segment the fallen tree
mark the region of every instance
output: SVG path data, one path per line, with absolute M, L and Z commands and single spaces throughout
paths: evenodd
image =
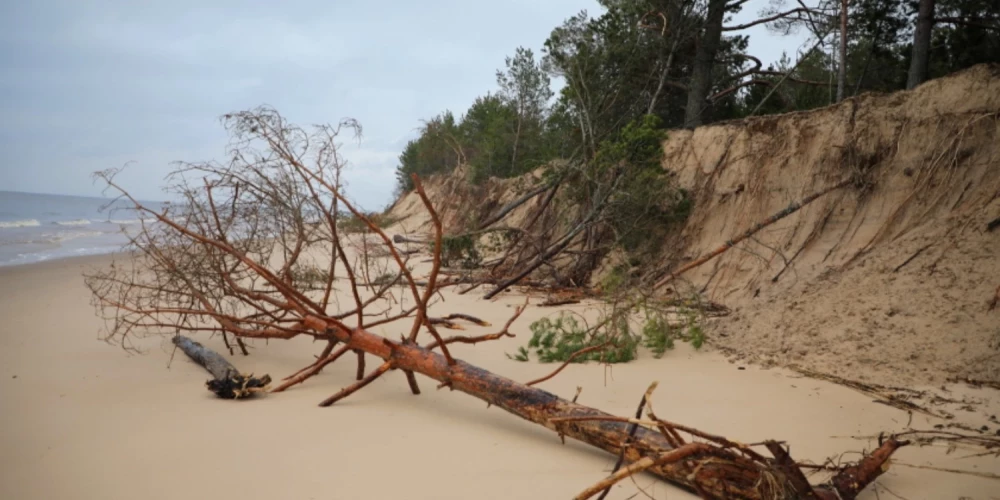
M 610 484 L 642 469 L 705 498 L 774 499 L 803 498 L 852 498 L 886 469 L 890 455 L 905 442 L 890 438 L 856 464 L 840 468 L 826 484 L 813 487 L 778 441 L 762 443 L 772 458 L 745 445 L 656 417 L 645 397 L 646 419 L 617 417 L 484 370 L 454 358 L 449 348 L 458 343 L 475 344 L 513 335 L 508 330 L 527 305 L 520 307 L 500 331 L 488 335 L 442 337 L 427 309 L 438 290 L 443 233 L 441 221 L 415 175 L 413 181 L 434 226 L 432 266 L 422 286 L 387 234 L 345 198 L 340 180 L 342 165 L 335 141 L 342 127 L 357 127 L 352 121 L 337 127 L 319 127 L 312 135 L 290 124 L 270 109 L 262 109 L 225 116 L 233 138 L 230 164 L 185 164 L 175 173 L 176 189 L 185 202 L 157 211 L 145 205 L 115 183 L 113 170 L 98 175 L 134 204 L 136 210 L 156 219 L 131 236 L 129 261 L 85 276 L 97 307 L 108 321 L 107 340 L 129 347 L 132 336 L 152 333 L 177 337 L 178 332 L 231 335 L 240 340 L 283 339 L 305 336 L 327 342 L 317 359 L 285 380 L 275 393 L 305 381 L 350 351 L 358 359 L 358 380 L 322 401 L 321 406 L 333 405 L 391 371 L 402 371 L 413 394 L 420 393 L 416 373 L 437 381 L 440 387 L 460 391 L 556 432 L 615 454 L 630 465 L 604 482 Z M 355 244 L 338 232 L 336 216 L 342 207 L 367 225 L 374 240 Z M 231 368 L 217 363 L 219 356 L 193 347 L 190 353 L 218 377 L 233 378 Z M 372 328 L 399 322 L 410 329 L 397 340 L 372 333 Z M 395 266 L 395 278 L 382 281 L 368 277 L 390 265 Z M 381 359 L 379 367 L 365 374 L 365 356 Z M 408 293 L 398 296 L 388 291 L 400 283 Z M 339 303 L 341 294 L 354 304 L 345 308 Z M 420 333 L 429 334 L 434 339 L 421 345 Z M 384 250 L 375 258 L 369 252 L 374 246 Z M 322 229 L 317 231 L 310 222 L 318 219 Z

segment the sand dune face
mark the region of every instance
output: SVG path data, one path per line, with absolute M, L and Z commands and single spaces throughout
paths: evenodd
M 730 307 L 737 313 L 706 325 L 712 343 L 741 361 L 764 365 L 797 365 L 839 376 L 885 384 L 936 384 L 957 376 L 1000 382 L 1000 317 L 986 307 L 1000 285 L 1000 230 L 985 230 L 1000 213 L 1000 66 L 983 64 L 926 83 L 913 90 L 886 94 L 867 93 L 821 109 L 712 124 L 692 130 L 670 130 L 664 145 L 664 165 L 695 201 L 683 229 L 664 238 L 663 273 L 679 268 L 808 196 L 850 179 L 852 184 L 824 195 L 671 283 L 681 294 L 697 294 Z M 521 195 L 540 177 L 537 171 L 515 179 L 493 179 L 482 186 L 470 186 L 460 170 L 427 181 L 427 186 L 449 231 L 470 220 L 482 220 Z M 413 231 L 430 231 L 418 197 L 412 192 L 396 202 L 391 211 L 397 217 L 409 216 Z M 542 203 L 540 197 L 512 211 L 503 224 L 522 228 Z M 532 230 L 545 226 L 553 234 L 565 234 L 558 220 L 542 217 Z M 591 280 L 595 285 L 617 262 L 613 253 Z M 573 204 L 556 202 L 559 212 L 573 213 Z M 561 265 L 570 266 L 578 259 L 565 259 Z
M 0 437 L 0 499 L 117 499 L 234 498 L 244 499 L 375 498 L 568 498 L 605 475 L 615 458 L 576 442 L 562 445 L 556 435 L 468 397 L 422 383 L 424 395 L 410 395 L 402 374 L 388 376 L 333 407 L 321 410 L 315 404 L 353 380 L 354 363 L 337 363 L 303 385 L 256 401 L 217 401 L 202 385 L 208 374 L 181 356 L 171 359 L 170 342 L 159 338 L 142 339 L 143 355 L 132 355 L 96 339 L 101 322 L 95 317 L 80 275 L 85 266 L 106 264 L 106 257 L 69 260 L 0 270 L 0 401 L 4 423 Z M 871 449 L 872 443 L 839 437 L 899 430 L 909 416 L 846 388 L 796 376 L 783 370 L 741 369 L 714 352 L 694 352 L 681 345 L 658 361 L 645 353 L 635 362 L 607 369 L 597 365 L 572 366 L 543 387 L 568 398 L 582 385 L 581 402 L 613 413 L 630 414 L 649 382 L 660 381 L 654 403 L 661 416 L 747 442 L 770 438 L 787 440 L 796 459 L 819 461 L 847 450 Z M 996 481 L 895 466 L 878 483 L 907 499 L 987 498 L 996 491 Z M 529 322 L 556 311 L 531 307 L 512 329 L 519 337 L 479 346 L 455 346 L 455 356 L 521 381 L 548 373 L 553 366 L 511 361 L 505 355 L 527 340 Z M 305 340 L 256 344 L 251 356 L 232 358 L 241 369 L 281 377 L 302 367 L 323 347 Z M 501 325 L 523 298 L 508 294 L 494 302 L 445 293 L 446 301 L 435 306 L 435 313 L 466 312 Z M 962 449 L 948 457 L 940 447 L 901 449 L 898 462 L 998 472 L 997 461 L 987 458 L 961 459 Z M 641 487 L 655 498 L 694 498 L 645 475 L 614 489 L 611 498 L 629 498 Z M 958 417 L 978 426 L 999 409 L 994 405 Z M 926 429 L 939 421 L 915 414 L 911 426 Z M 954 388 L 976 398 L 995 398 L 996 392 Z M 494 328 L 470 327 L 470 334 L 487 333 Z M 200 339 L 219 349 L 222 342 Z M 877 498 L 871 489 L 863 498 Z

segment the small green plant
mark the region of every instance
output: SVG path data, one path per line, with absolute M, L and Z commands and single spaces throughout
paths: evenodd
M 325 285 L 329 277 L 327 270 L 314 265 L 295 265 L 290 271 L 290 277 L 296 284 L 304 289 L 309 290 L 317 289 Z
M 643 346 L 649 349 L 657 359 L 662 357 L 667 350 L 673 350 L 676 340 L 688 342 L 696 349 L 700 349 L 704 343 L 705 339 L 704 333 L 698 321 L 697 315 L 692 311 L 685 311 L 686 323 L 685 327 L 671 324 L 667 317 L 664 313 L 658 312 L 649 315 L 643 327 Z
M 625 285 L 628 280 L 628 266 L 624 264 L 619 264 L 612 269 L 600 282 L 600 288 L 604 293 L 613 294 L 621 289 L 622 286 Z
M 487 253 L 495 253 L 500 252 L 507 248 L 515 238 L 517 234 L 516 230 L 506 229 L 497 229 L 499 230 L 490 231 L 486 236 L 487 241 L 483 248 Z
M 692 346 L 696 349 L 700 349 L 704 343 L 705 339 L 704 333 L 696 316 L 692 311 L 688 315 L 688 323 L 687 332 L 685 340 L 691 343 Z
M 507 357 L 517 361 L 525 362 L 529 361 L 529 352 L 525 346 L 520 346 L 516 354 L 512 356 L 508 352 Z
M 467 269 L 477 268 L 483 260 L 476 246 L 476 242 L 471 235 L 462 235 L 460 236 L 446 236 L 442 238 L 442 244 L 441 259 L 444 266 L 449 267 L 456 263 Z
M 384 286 L 389 284 L 397 280 L 401 276 L 397 273 L 382 273 L 375 278 L 372 283 L 377 286 Z
M 371 228 L 360 218 L 350 213 L 339 215 L 339 226 L 341 230 L 350 233 L 366 232 Z M 383 229 L 388 227 L 399 221 L 399 218 L 386 214 L 370 212 L 363 215 L 372 222 L 376 227 Z
M 573 362 L 599 361 L 607 363 L 621 363 L 633 360 L 637 357 L 638 337 L 631 332 L 627 320 L 624 316 L 617 317 L 602 328 L 591 331 L 580 324 L 574 316 L 564 312 L 554 320 L 547 317 L 534 322 L 530 327 L 533 334 L 526 347 L 522 346 L 515 355 L 506 355 L 511 359 L 527 362 L 532 351 L 541 363 L 565 362 L 578 352 L 591 347 L 605 346 L 601 349 L 595 349 L 573 358 Z
M 599 328 L 591 329 L 581 323 L 572 313 L 563 312 L 556 318 L 545 317 L 530 324 L 532 336 L 526 346 L 522 346 L 513 354 L 506 354 L 509 359 L 526 362 L 534 355 L 541 363 L 564 362 L 583 349 L 602 346 L 573 358 L 572 362 L 600 361 L 606 363 L 623 363 L 637 359 L 639 346 L 649 349 L 655 358 L 661 358 L 666 352 L 674 348 L 677 341 L 689 342 L 695 349 L 700 349 L 706 339 L 699 323 L 697 313 L 691 309 L 675 310 L 669 313 L 663 309 L 650 308 L 644 305 L 630 310 L 613 310 L 613 317 Z M 639 310 L 646 312 L 641 332 L 633 332 L 628 318 Z M 678 319 L 672 322 L 668 314 L 676 314 Z
M 656 359 L 663 356 L 667 350 L 672 350 L 674 347 L 674 340 L 676 336 L 676 330 L 666 319 L 663 315 L 657 315 L 646 320 L 642 330 L 644 347 L 650 349 Z

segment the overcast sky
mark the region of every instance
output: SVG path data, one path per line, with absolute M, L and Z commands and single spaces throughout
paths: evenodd
M 448 109 L 460 115 L 476 97 L 495 88 L 495 72 L 518 45 L 538 51 L 552 29 L 582 9 L 596 15 L 602 12 L 595 0 L 422 1 L 244 0 L 240 1 L 31 0 L 19 2 L 3 1 L 0 11 L 0 190 L 100 196 L 102 187 L 90 178 L 91 172 L 132 162 L 120 180 L 141 199 L 162 199 L 161 184 L 173 160 L 200 161 L 221 157 L 227 138 L 219 123 L 219 115 L 268 103 L 296 124 L 334 123 L 345 117 L 357 118 L 365 129 L 362 144 L 346 141 L 342 152 L 349 162 L 349 195 L 370 210 L 383 207 L 391 195 L 398 155 L 424 119 Z M 794 55 L 805 36 L 776 37 L 757 27 L 751 33 L 750 52 L 767 62 L 777 60 L 783 49 Z M 734 22 L 753 18 L 769 0 L 751 0 Z

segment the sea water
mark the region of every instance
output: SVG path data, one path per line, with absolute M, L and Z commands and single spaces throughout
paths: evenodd
M 0 266 L 18 265 L 76 256 L 110 253 L 122 249 L 128 242 L 127 233 L 134 234 L 143 220 L 150 224 L 152 218 L 151 214 L 139 214 L 130 201 L 107 198 L 85 197 L 0 191 Z M 164 205 L 156 202 L 148 204 L 151 209 L 159 211 Z

